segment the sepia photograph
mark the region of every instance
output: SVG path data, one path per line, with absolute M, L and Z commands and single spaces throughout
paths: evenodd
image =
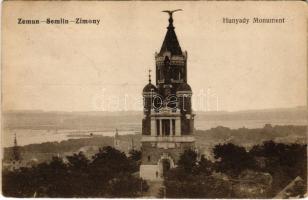
M 1 31 L 1 194 L 4 198 L 117 198 L 222 199 L 284 199 L 307 198 L 307 46 L 308 20 L 307 3 L 303 1 L 33 1 L 9 1 L 2 2 Z

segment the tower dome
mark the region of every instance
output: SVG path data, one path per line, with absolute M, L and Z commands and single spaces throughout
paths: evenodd
M 149 71 L 149 83 L 143 88 L 143 92 L 144 94 L 147 93 L 155 92 L 156 93 L 158 92 L 158 88 L 157 90 L 156 86 L 154 86 L 151 82 L 151 73 L 150 75 L 151 71 L 150 69 Z
M 182 91 L 180 92 L 186 91 L 190 91 L 191 93 L 192 90 L 190 86 L 188 85 L 190 84 L 185 83 L 181 83 L 183 84 L 180 84 L 177 90 L 178 92 Z
M 149 82 L 143 89 L 143 93 L 152 92 L 157 92 L 157 88 L 152 84 Z

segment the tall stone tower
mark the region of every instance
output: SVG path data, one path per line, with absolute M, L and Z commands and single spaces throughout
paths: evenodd
M 187 82 L 187 51 L 183 52 L 180 46 L 174 28 L 172 15 L 174 11 L 166 11 L 169 15 L 169 23 L 165 37 L 161 48 L 159 52 L 155 54 L 156 68 L 156 83 L 152 85 L 151 77 L 149 73 L 149 83 L 143 88 L 144 108 L 144 116 L 142 122 L 142 137 L 141 141 L 142 147 L 142 163 L 140 167 L 140 176 L 145 179 L 150 180 L 157 180 L 162 179 L 165 171 L 176 166 L 180 156 L 185 149 L 194 148 L 194 138 L 193 134 L 194 128 L 194 115 L 191 106 L 191 101 L 192 91 Z

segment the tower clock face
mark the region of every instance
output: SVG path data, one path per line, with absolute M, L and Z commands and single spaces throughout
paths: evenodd
M 153 106 L 155 109 L 159 109 L 159 108 L 163 107 L 163 98 L 162 97 L 157 95 L 158 96 L 154 96 L 153 101 Z

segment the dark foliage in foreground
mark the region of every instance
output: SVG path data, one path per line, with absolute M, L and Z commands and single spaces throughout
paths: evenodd
M 302 178 L 306 184 L 307 182 L 307 145 L 293 144 L 289 144 L 289 145 L 281 143 L 276 143 L 272 141 L 268 141 L 263 143 L 263 145 L 257 145 L 252 148 L 249 153 L 256 158 L 264 158 L 265 166 L 259 170 L 267 172 L 271 174 L 273 178 L 272 189 L 272 193 L 275 194 L 278 192 L 294 179 L 298 176 Z
M 139 196 L 141 181 L 143 181 L 143 191 L 146 191 L 148 187 L 145 181 L 131 175 L 138 170 L 138 165 L 136 161 L 136 157 L 127 157 L 124 153 L 108 146 L 101 149 L 96 153 L 90 161 L 83 153 L 75 154 L 71 156 L 67 156 L 67 163 L 60 158 L 54 157 L 50 163 L 43 163 L 31 168 L 23 168 L 13 171 L 7 171 L 3 172 L 3 195 L 13 197 L 135 197 Z
M 257 168 L 256 161 L 252 155 L 248 153 L 244 147 L 240 147 L 235 145 L 231 143 L 227 143 L 229 144 L 225 144 L 221 145 L 221 144 L 215 146 L 213 150 L 215 157 L 215 159 L 219 159 L 220 160 L 215 163 L 217 171 L 225 173 L 233 177 L 237 177 L 243 170 L 248 169 L 255 169 Z
M 307 181 L 307 145 L 276 143 L 272 141 L 268 141 L 260 145 L 254 146 L 250 151 L 246 151 L 245 148 L 231 144 L 216 145 L 213 150 L 216 161 L 212 162 L 202 157 L 198 162 L 197 155 L 194 151 L 190 150 L 185 151 L 178 162 L 178 167 L 169 171 L 165 177 L 166 196 L 169 198 L 272 198 L 298 176 L 304 180 L 305 185 L 292 191 L 292 195 L 297 196 L 302 196 L 306 193 Z
M 178 163 L 178 167 L 170 170 L 165 177 L 166 197 L 169 198 L 226 198 L 230 197 L 231 185 L 226 181 L 222 179 L 218 179 L 210 175 L 213 169 L 213 163 L 203 157 L 201 157 L 200 161 L 197 161 L 197 154 L 192 150 L 186 150 L 182 155 Z

